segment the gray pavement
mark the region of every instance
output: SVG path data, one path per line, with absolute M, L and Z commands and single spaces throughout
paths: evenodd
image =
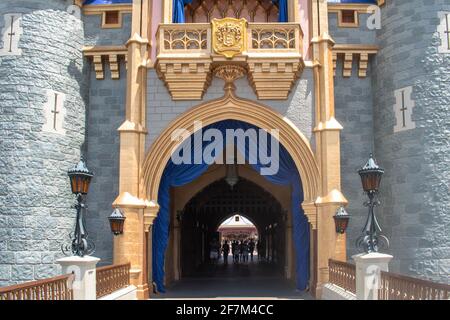
M 226 265 L 222 261 L 213 265 L 202 265 L 197 272 L 190 277 L 184 278 L 167 287 L 168 292 L 151 297 L 154 299 L 187 299 L 191 298 L 200 299 L 228 299 L 237 298 L 241 299 L 245 298 L 272 299 L 291 299 L 308 300 L 313 299 L 308 292 L 300 292 L 296 290 L 294 282 L 284 279 L 281 273 L 273 265 L 265 263 L 250 262 L 245 264 L 236 264 L 230 263 Z

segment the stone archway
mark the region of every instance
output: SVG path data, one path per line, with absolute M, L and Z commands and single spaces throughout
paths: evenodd
M 279 140 L 289 153 L 294 161 L 300 175 L 303 186 L 304 204 L 313 204 L 318 196 L 319 186 L 319 169 L 309 142 L 296 126 L 290 121 L 268 107 L 250 100 L 238 98 L 234 95 L 233 90 L 227 90 L 223 98 L 204 103 L 190 110 L 183 114 L 169 125 L 153 144 L 146 156 L 142 167 L 141 182 L 141 195 L 150 202 L 150 206 L 157 204 L 159 185 L 164 170 L 174 150 L 181 141 L 173 141 L 171 136 L 174 131 L 181 128 L 194 134 L 195 122 L 200 122 L 203 127 L 225 120 L 235 120 L 242 121 L 269 131 L 275 129 L 279 130 Z
M 140 167 L 138 197 L 125 192 L 121 193 L 112 206 L 126 208 L 125 234 L 115 239 L 114 248 L 114 261 L 119 262 L 132 261 L 132 279 L 145 296 L 151 280 L 152 253 L 152 225 L 159 212 L 159 206 L 157 202 L 160 182 L 165 168 L 172 155 L 173 150 L 179 145 L 180 141 L 172 141 L 172 133 L 178 129 L 183 129 L 192 134 L 197 127 L 196 123 L 201 122 L 202 127 L 226 120 L 235 120 L 245 122 L 268 131 L 276 128 L 279 133 L 278 139 L 294 161 L 302 182 L 304 201 L 297 206 L 302 206 L 313 229 L 317 228 L 317 213 L 316 200 L 319 196 L 320 182 L 319 168 L 309 142 L 296 126 L 290 121 L 270 108 L 254 101 L 236 97 L 234 93 L 235 88 L 232 82 L 237 78 L 227 74 L 221 77 L 225 80 L 225 95 L 221 98 L 204 103 L 187 111 L 175 120 L 161 133 L 144 158 Z M 130 252 L 128 248 L 131 244 L 140 250 Z M 313 237 L 311 243 L 315 242 Z

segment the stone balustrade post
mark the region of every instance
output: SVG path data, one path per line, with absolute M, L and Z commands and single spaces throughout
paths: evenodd
M 82 257 L 74 256 L 58 259 L 56 262 L 62 266 L 62 274 L 67 274 L 74 273 L 75 277 L 73 284 L 73 296 L 74 300 L 96 300 L 96 265 L 101 259 L 89 256 Z
M 352 256 L 352 257 L 356 264 L 356 299 L 361 300 L 378 300 L 378 289 L 380 288 L 381 280 L 381 271 L 388 271 L 388 265 L 393 256 L 387 254 L 377 253 L 364 253 Z

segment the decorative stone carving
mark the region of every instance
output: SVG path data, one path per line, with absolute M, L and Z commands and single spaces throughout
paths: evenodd
M 439 12 L 438 13 L 438 17 L 440 21 L 440 23 L 437 30 L 439 34 L 441 41 L 440 45 L 438 48 L 438 52 L 447 54 L 450 53 L 450 12 L 447 12 L 441 11 Z
M 225 91 L 234 90 L 234 88 L 235 90 L 234 81 L 244 76 L 247 70 L 243 67 L 238 65 L 223 65 L 218 67 L 214 68 L 214 73 L 216 77 L 223 79 L 225 82 Z
M 240 78 L 244 76 L 246 72 L 245 68 L 242 67 L 238 65 L 221 65 L 223 66 L 216 67 L 214 70 L 214 75 L 222 79 L 227 83 L 231 83 Z
M 195 24 L 161 24 L 157 33 L 158 52 L 155 68 L 161 80 L 165 82 L 173 100 L 198 100 L 202 98 L 211 81 L 213 70 L 221 77 L 228 77 L 238 69 L 248 74 L 249 81 L 259 99 L 287 99 L 293 85 L 300 75 L 304 67 L 302 52 L 303 35 L 299 23 L 247 23 L 245 19 L 226 18 L 221 20 L 214 19 L 212 24 L 201 23 Z M 223 69 L 213 69 L 218 66 L 227 66 Z M 226 86 L 225 89 L 232 89 L 232 86 Z
M 283 59 L 278 62 L 271 59 L 248 59 L 249 71 L 249 82 L 254 89 L 259 99 L 269 100 L 270 99 L 287 99 L 293 84 L 297 80 L 304 68 L 304 64 L 302 60 L 296 59 Z
M 2 38 L 3 46 L 0 50 L 0 56 L 16 56 L 22 54 L 22 51 L 18 46 L 19 41 L 23 31 L 22 32 L 21 22 L 22 14 L 16 13 L 4 14 L 4 27 L 2 30 Z
M 214 18 L 219 19 L 225 17 L 238 18 L 236 19 L 244 18 L 250 22 L 264 23 L 271 22 L 278 22 L 278 18 L 279 10 L 277 5 L 271 0 L 254 0 L 238 1 L 206 0 L 195 0 L 191 3 L 186 5 L 185 13 L 186 19 L 186 23 L 193 23 L 210 22 Z
M 165 59 L 163 60 L 158 60 L 157 71 L 158 76 L 165 82 L 168 89 L 172 96 L 172 100 L 201 100 L 211 82 L 212 76 L 210 68 L 211 68 L 211 61 L 208 59 L 203 59 L 199 60 L 195 59 L 185 59 L 181 61 Z
M 108 60 L 111 74 L 111 79 L 116 80 L 120 79 L 120 59 L 127 61 L 127 48 L 123 46 L 100 46 L 96 47 L 87 47 L 83 49 L 84 55 L 85 56 L 92 59 L 97 80 L 103 80 L 105 76 L 104 71 L 104 66 L 106 60 L 107 62 Z
M 394 106 L 394 110 L 396 118 L 396 124 L 394 127 L 394 132 L 398 132 L 413 129 L 416 127 L 415 122 L 412 117 L 413 110 L 415 106 L 415 102 L 412 98 L 413 86 L 402 88 L 395 91 L 394 94 L 396 99 L 396 103 Z
M 344 44 L 336 44 L 333 48 L 333 57 L 334 75 L 336 75 L 336 71 L 337 61 L 340 57 L 343 57 L 343 77 L 351 77 L 352 75 L 353 61 L 358 58 L 358 76 L 362 78 L 367 77 L 367 71 L 369 59 L 369 56 L 377 54 L 378 50 L 378 47 L 374 46 L 354 44 L 342 45 Z
M 64 103 L 66 99 L 66 95 L 60 92 L 57 92 L 53 90 L 47 90 L 47 102 L 44 106 L 45 122 L 42 128 L 44 132 L 60 134 L 65 135 L 64 123 L 64 119 L 66 114 L 66 108 L 64 107 Z
M 228 59 L 232 58 L 237 55 L 241 54 L 245 50 L 246 44 L 246 32 L 247 21 L 244 19 L 225 18 L 225 19 L 212 19 L 213 39 L 213 48 L 215 53 L 223 55 Z

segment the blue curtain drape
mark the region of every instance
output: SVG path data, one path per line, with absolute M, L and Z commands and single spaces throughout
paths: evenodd
M 164 171 L 159 189 L 158 202 L 160 209 L 158 216 L 155 220 L 153 228 L 153 280 L 160 292 L 165 292 L 164 282 L 164 259 L 169 237 L 170 211 L 170 188 L 184 185 L 194 180 L 203 174 L 209 166 L 205 163 L 197 164 L 186 164 L 176 165 L 170 160 Z M 306 289 L 309 277 L 309 224 L 301 208 L 303 200 L 303 192 L 299 173 L 294 162 L 285 148 L 280 145 L 279 150 L 279 169 L 277 174 L 262 176 L 272 183 L 291 186 L 292 194 L 291 199 L 294 243 L 296 255 L 297 288 L 301 290 Z M 233 120 L 228 120 L 213 124 L 202 129 L 203 131 L 212 128 L 220 130 L 225 137 L 226 129 L 260 129 L 254 126 L 244 122 Z M 250 144 L 259 143 L 257 136 L 255 141 L 250 141 L 243 146 L 237 145 L 243 149 L 238 150 L 247 160 L 251 158 L 259 159 L 258 155 L 250 152 L 258 152 L 257 148 L 250 148 Z M 204 148 L 214 142 L 205 142 L 201 145 L 194 145 L 194 139 L 191 139 L 191 160 L 196 152 L 203 152 Z M 258 171 L 266 166 L 258 162 L 257 164 L 252 164 L 253 168 Z M 267 143 L 268 150 L 273 153 L 269 138 L 267 142 L 262 139 L 261 143 Z
M 185 13 L 184 8 L 186 4 L 188 4 L 192 3 L 193 0 L 173 0 L 173 17 L 172 22 L 175 23 L 185 23 Z
M 288 22 L 288 6 L 287 4 L 288 0 L 273 0 L 273 3 L 277 5 L 278 5 L 279 11 L 279 17 L 278 21 L 281 22 Z

